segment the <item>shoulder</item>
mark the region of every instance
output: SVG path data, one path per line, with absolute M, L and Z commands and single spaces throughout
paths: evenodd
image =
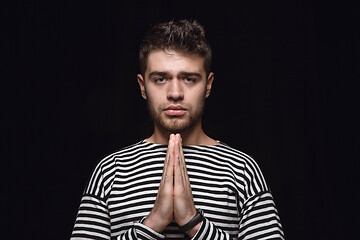
M 99 161 L 97 165 L 99 167 L 104 167 L 112 163 L 117 160 L 122 159 L 127 160 L 125 159 L 130 159 L 139 154 L 141 154 L 146 151 L 149 147 L 147 143 L 143 141 L 140 141 L 136 143 L 122 148 L 108 155 Z
M 219 149 L 221 149 L 222 154 L 226 154 L 226 155 L 231 157 L 232 161 L 236 162 L 242 166 L 242 176 L 246 186 L 250 189 L 247 190 L 253 194 L 269 190 L 266 181 L 260 168 L 258 164 L 254 158 L 250 155 L 221 142 L 221 145 L 219 145 Z
M 234 148 L 222 142 L 220 143 L 222 143 L 223 151 L 230 155 L 235 159 L 238 161 L 239 161 L 243 162 L 246 167 L 256 168 L 259 172 L 260 170 L 258 164 L 254 158 L 249 154 L 242 151 Z
M 86 188 L 85 192 L 89 194 L 98 195 L 99 189 L 106 193 L 111 189 L 111 186 L 115 178 L 116 172 L 119 168 L 128 166 L 132 166 L 134 161 L 138 158 L 144 155 L 147 151 L 151 151 L 151 146 L 143 141 L 141 141 L 134 144 L 124 147 L 119 150 L 108 155 L 99 161 L 96 165 L 91 175 L 90 179 Z
M 240 164 L 243 166 L 256 164 L 256 162 L 252 156 L 242 151 L 232 147 L 223 142 L 219 141 L 217 142 L 220 144 L 214 145 L 203 146 L 199 146 L 200 148 L 202 147 L 204 148 L 200 150 L 202 150 L 206 153 L 210 153 L 217 156 L 223 160 L 223 161 L 227 161 L 231 163 L 235 163 Z
M 183 147 L 185 158 L 189 160 L 195 159 L 196 163 L 217 168 L 224 168 L 225 171 L 228 171 L 244 178 L 250 173 L 257 175 L 260 170 L 256 162 L 253 157 L 248 154 L 244 152 L 234 148 L 222 142 L 218 142 L 221 144 L 213 145 L 195 145 L 187 146 Z
M 105 174 L 110 171 L 116 168 L 130 166 L 134 166 L 134 164 L 140 161 L 152 158 L 166 154 L 167 146 L 163 145 L 149 143 L 142 140 L 136 143 L 122 148 L 117 151 L 110 154 L 100 160 L 96 166 L 95 171 L 100 171 Z

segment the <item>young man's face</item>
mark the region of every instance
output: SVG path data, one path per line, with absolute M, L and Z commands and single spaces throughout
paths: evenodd
M 213 79 L 213 72 L 207 77 L 204 68 L 204 59 L 197 55 L 191 55 L 171 50 L 164 51 L 162 50 L 151 51 L 148 57 L 147 63 L 147 67 L 144 77 L 138 74 L 138 80 L 143 98 L 147 100 L 150 113 L 154 122 L 155 130 L 165 131 L 171 133 L 181 133 L 186 130 L 196 127 L 201 126 L 201 117 L 204 109 L 205 99 L 209 96 Z

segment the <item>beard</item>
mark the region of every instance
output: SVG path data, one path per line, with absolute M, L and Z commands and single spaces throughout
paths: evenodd
M 205 105 L 205 98 L 198 105 L 195 109 L 187 105 L 183 105 L 187 110 L 185 115 L 179 116 L 167 116 L 163 110 L 167 107 L 164 105 L 162 105 L 156 109 L 154 107 L 148 99 L 148 108 L 150 116 L 153 122 L 155 127 L 164 132 L 171 133 L 182 133 L 189 130 L 193 129 L 201 120 Z

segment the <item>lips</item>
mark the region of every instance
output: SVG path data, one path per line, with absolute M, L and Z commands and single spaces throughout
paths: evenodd
M 166 108 L 164 112 L 165 112 L 166 115 L 171 116 L 181 116 L 185 114 L 186 110 L 186 109 L 179 105 L 170 105 L 170 106 Z

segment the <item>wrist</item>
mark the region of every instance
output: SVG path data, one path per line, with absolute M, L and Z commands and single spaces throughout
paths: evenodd
M 192 239 L 195 235 L 196 235 L 200 228 L 202 224 L 202 222 L 200 222 L 197 224 L 192 228 L 185 233 Z
M 160 219 L 156 218 L 151 214 L 149 214 L 144 220 L 142 224 L 150 228 L 156 232 L 158 233 L 162 233 L 168 224 L 167 222 L 161 221 L 164 219 Z
M 204 217 L 203 216 L 203 212 L 201 209 L 197 209 L 196 214 L 192 219 L 185 224 L 179 227 L 181 231 L 185 232 L 186 233 L 191 237 L 192 237 L 196 234 L 200 227 Z

